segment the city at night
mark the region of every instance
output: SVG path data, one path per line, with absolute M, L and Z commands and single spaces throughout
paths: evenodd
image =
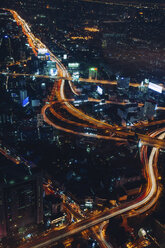
M 23 0 L 0 0 L 0 7 L 0 248 L 165 248 L 165 4 L 164 0 Z

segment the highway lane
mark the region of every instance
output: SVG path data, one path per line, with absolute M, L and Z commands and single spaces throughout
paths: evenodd
M 104 127 L 111 130 L 112 132 L 112 129 L 114 133 L 118 135 L 121 135 L 122 138 L 123 136 L 127 138 L 131 136 L 132 136 L 132 140 L 135 136 L 135 132 L 124 132 L 113 130 L 117 128 L 107 123 L 105 123 L 89 116 L 75 108 L 75 107 L 68 102 L 67 101 L 67 100 L 64 93 L 64 87 L 65 83 L 63 79 L 60 86 L 60 97 L 58 94 L 58 100 L 66 102 L 65 103 L 65 105 L 68 111 L 72 114 L 81 119 L 89 121 L 90 125 L 91 123 L 94 124 L 97 128 L 100 127 Z M 141 140 L 143 144 L 164 148 L 165 148 L 165 142 L 150 137 L 146 135 L 138 134 L 136 134 L 137 138 Z M 91 137 L 100 138 L 102 138 L 98 135 L 99 136 L 94 135 L 94 137 L 91 133 Z M 79 135 L 82 135 L 82 133 L 79 133 Z M 83 136 L 87 136 L 85 133 Z M 105 139 L 107 139 L 107 136 L 105 136 Z M 69 132 L 72 133 L 71 129 Z M 46 119 L 46 118 L 44 115 L 44 119 Z
M 90 229 L 93 235 L 93 237 L 97 242 L 98 243 L 100 248 L 113 248 L 110 246 L 109 245 L 105 240 L 106 239 L 103 239 L 98 230 L 100 228 L 97 226 L 95 226 Z
M 16 156 L 12 156 L 11 153 L 10 155 L 6 149 L 0 147 L 0 153 L 4 156 L 9 160 L 10 160 L 16 164 L 20 164 L 20 162 L 17 158 Z
M 158 184 L 158 189 L 156 193 L 155 198 L 152 199 L 147 205 L 142 208 L 131 213 L 130 212 L 130 217 L 134 216 L 135 215 L 140 214 L 146 211 L 153 206 L 157 201 L 159 197 L 161 190 L 161 189 Z M 147 151 L 148 153 L 148 147 L 146 146 L 142 146 L 141 149 L 140 155 L 141 161 L 144 165 L 145 167 L 148 163 L 152 163 L 151 162 L 152 161 L 148 160 Z M 154 131 L 151 133 L 150 134 L 151 137 L 154 137 L 159 135 L 158 139 L 164 139 L 165 137 L 165 128 L 164 128 Z M 153 162 L 154 160 L 153 164 L 155 164 L 156 165 L 158 161 L 159 149 L 154 150 L 152 149 L 151 155 L 154 153 L 154 157 Z M 157 171 L 157 167 L 155 166 L 154 170 L 155 175 L 158 179 L 159 181 L 159 176 Z M 151 157 L 150 155 L 150 159 L 151 159 Z M 146 174 L 147 177 L 147 172 Z M 147 169 L 145 170 L 147 171 Z M 147 188 L 146 190 L 148 190 Z
M 0 74 L 3 75 L 13 77 L 17 77 L 21 76 L 28 77 L 43 78 L 48 79 L 53 79 L 57 80 L 61 79 L 71 81 L 75 81 L 73 80 L 75 79 L 70 76 L 63 76 L 67 74 L 65 73 L 66 74 L 59 76 L 45 75 L 39 74 L 41 75 L 36 74 L 20 73 L 15 73 L 2 71 Z M 78 80 L 79 82 L 99 84 L 112 85 L 117 85 L 117 81 L 112 81 L 100 79 L 100 80 L 85 78 L 79 78 Z M 141 85 L 137 83 L 130 83 L 130 86 L 134 87 L 138 87 Z M 63 69 L 65 68 L 60 68 Z
M 46 113 L 47 109 L 49 109 L 50 106 L 52 106 L 48 104 L 46 105 L 42 108 L 42 115 L 44 116 L 44 120 L 50 125 L 51 125 L 57 129 L 61 130 L 62 131 L 77 135 L 93 138 L 102 139 L 118 141 L 126 142 L 128 141 L 124 138 L 109 136 L 107 134 L 107 136 L 88 133 L 75 131 L 74 130 L 65 128 L 57 124 L 56 124 L 48 118 Z
M 122 141 L 127 142 L 128 139 L 133 140 L 135 141 L 133 142 L 138 142 L 138 140 L 141 140 L 141 143 L 144 145 L 154 146 L 160 148 L 164 148 L 165 146 L 165 141 L 145 135 L 139 133 L 124 131 L 118 131 L 106 128 L 105 130 L 103 127 L 104 126 L 98 127 L 94 127 L 96 130 L 97 132 L 97 129 L 101 128 L 100 131 L 108 130 L 118 135 L 118 137 L 116 136 L 110 136 L 109 133 L 104 133 L 104 135 L 100 135 L 92 133 L 85 132 L 75 131 L 74 125 L 85 127 L 86 127 L 86 124 L 84 124 L 77 122 L 68 120 L 57 113 L 57 111 L 52 110 L 51 107 L 53 105 L 46 104 L 42 109 L 42 115 L 44 116 L 44 120 L 49 124 L 60 130 L 70 133 L 74 134 L 93 138 L 104 139 L 114 140 L 118 141 Z M 50 109 L 54 116 L 55 116 L 60 119 L 58 120 L 64 121 L 64 122 L 63 126 L 59 125 L 53 121 L 48 117 L 47 118 L 46 110 L 49 109 Z M 68 123 L 72 124 L 69 128 L 65 127 L 68 126 L 64 123 Z M 137 136 L 136 140 L 134 140 L 134 137 L 136 134 Z M 79 118 L 80 118 L 79 114 L 78 117 Z
M 33 242 L 33 246 L 30 246 L 30 242 L 27 247 L 26 245 L 21 247 L 23 248 L 27 248 L 25 247 L 32 248 L 30 247 L 38 248 L 45 247 L 45 246 L 63 239 L 89 228 L 114 217 L 129 212 L 129 211 L 138 209 L 137 213 L 138 214 L 146 211 L 152 207 L 155 203 L 157 200 L 157 191 L 158 187 L 157 182 L 155 175 L 153 165 L 154 167 L 155 162 L 154 158 L 158 150 L 158 148 L 152 148 L 151 155 L 150 153 L 149 161 L 146 166 L 147 178 L 147 187 L 145 192 L 140 196 L 136 199 L 130 202 L 125 203 L 117 207 L 112 209 L 109 211 L 104 212 L 98 215 L 88 218 L 70 226 L 61 233 L 56 233 L 54 237 L 52 237 L 42 243 L 35 245 Z M 164 139 L 165 137 L 165 133 L 164 129 L 159 131 L 161 132 L 159 133 L 163 132 L 159 137 L 159 139 Z M 144 210 L 140 211 L 139 209 L 141 208 Z
M 102 4 L 106 5 L 119 6 L 123 6 L 128 8 L 129 7 L 139 8 L 141 9 L 145 8 L 144 9 L 148 8 L 155 9 L 155 4 L 152 2 L 146 2 L 148 3 L 144 2 L 145 3 L 141 2 L 140 4 L 137 2 L 131 1 L 124 3 L 126 2 L 119 2 L 113 1 L 101 0 L 103 1 L 97 0 L 82 0 L 80 1 L 86 2 L 97 3 L 102 5 Z M 157 3 L 156 7 L 159 9 L 165 9 L 163 4 L 162 4 L 158 2 Z
M 100 229 L 99 226 L 95 226 L 95 227 L 90 228 L 88 233 L 85 233 L 90 237 L 91 237 L 95 240 L 96 240 L 99 245 L 100 248 L 112 248 L 106 241 L 102 236 L 100 233 Z M 73 209 L 69 204 L 65 204 L 65 206 L 73 215 L 77 220 L 78 221 L 82 220 L 85 216 L 80 213 L 80 212 Z M 99 231 L 99 232 L 97 231 L 98 229 Z
M 57 116 L 57 115 L 56 111 L 54 116 L 56 116 L 60 120 L 64 120 L 63 126 L 59 125 L 53 121 L 48 117 L 46 111 L 52 106 L 48 104 L 42 108 L 42 115 L 44 116 L 44 120 L 49 124 L 60 130 L 70 133 L 83 136 L 94 138 L 102 139 L 106 139 L 118 141 L 122 141 L 126 142 L 129 140 L 131 140 L 135 142 L 138 142 L 139 139 L 143 145 L 156 146 L 154 147 L 163 148 L 165 147 L 165 141 L 145 135 L 139 133 L 124 131 L 118 131 L 109 129 L 109 131 L 111 131 L 116 134 L 118 135 L 116 136 L 110 136 L 109 133 L 102 135 L 94 134 L 86 132 L 75 131 L 74 127 L 73 125 L 68 128 L 64 127 L 67 126 L 65 123 L 71 123 L 73 124 L 73 122 L 66 119 L 60 116 Z M 83 126 L 85 127 L 87 125 L 82 125 L 82 123 L 77 123 L 77 124 L 74 122 L 75 125 L 79 126 Z M 102 131 L 102 127 L 94 127 L 97 128 L 101 128 L 100 130 Z M 137 136 L 135 141 L 135 135 Z M 105 129 L 108 130 L 108 128 Z
M 57 96 L 59 101 L 64 101 L 66 107 L 69 112 L 77 117 L 82 118 L 80 119 L 86 120 L 90 123 L 95 124 L 93 125 L 100 126 L 111 127 L 113 129 L 115 128 L 111 125 L 98 120 L 88 115 L 74 107 L 71 103 L 65 101 L 68 99 L 66 98 L 64 92 L 65 82 L 63 79 L 60 86 L 60 95 Z
M 105 221 L 100 225 L 99 230 L 100 238 L 104 244 L 105 246 L 105 247 L 109 248 L 113 248 L 112 244 L 107 242 L 105 238 L 105 229 L 107 225 L 109 222 L 110 221 Z
M 31 173 L 30 168 L 34 168 L 37 166 L 32 162 L 30 162 L 26 160 L 23 156 L 17 153 L 17 151 L 13 150 L 15 149 L 9 147 L 5 145 L 6 146 L 2 146 L 2 144 L 0 144 L 0 153 L 4 156 L 9 160 L 10 160 L 14 163 L 18 165 L 20 165 L 24 166 L 28 168 L 30 173 Z
M 15 73 L 2 71 L 1 73 L 0 71 L 0 75 L 10 76 L 13 77 L 17 77 L 21 76 L 30 77 L 40 78 L 53 79 L 57 80 L 61 79 L 70 81 L 74 81 L 74 78 L 72 77 L 68 74 L 70 76 L 59 76 L 49 75 L 45 75 L 39 74 L 41 75 L 36 74 L 20 73 Z M 117 85 L 117 81 L 116 80 L 112 81 L 108 80 L 98 79 L 82 78 L 81 77 L 77 80 L 80 82 L 87 83 L 108 85 Z M 142 84 L 140 83 L 130 83 L 129 85 L 132 87 L 138 87 Z M 163 91 L 165 90 L 165 87 L 162 86 L 162 84 L 157 84 L 161 86 Z M 149 87 L 148 86 L 147 84 L 143 86 L 145 86 L 145 87 Z M 63 67 L 62 69 L 64 69 Z

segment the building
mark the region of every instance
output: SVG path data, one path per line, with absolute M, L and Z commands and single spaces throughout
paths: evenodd
M 86 199 L 85 197 L 85 207 L 93 208 L 94 201 L 93 200 L 91 197 L 87 197 Z
M 136 103 L 131 103 L 133 104 L 129 104 L 122 106 L 124 105 L 119 106 L 117 110 L 117 114 L 121 119 L 123 123 L 123 121 L 127 123 L 132 123 L 138 120 L 139 118 L 138 113 L 139 107 L 138 109 L 138 104 Z
M 96 68 L 89 68 L 89 79 L 96 79 L 97 80 L 98 69 Z
M 37 55 L 38 59 L 45 60 L 50 60 L 50 54 L 46 48 L 41 48 L 39 49 L 38 50 L 38 54 Z
M 21 105 L 23 102 L 27 97 L 27 90 L 20 90 L 20 97 Z
M 8 124 L 12 124 L 13 122 L 13 114 L 11 113 L 4 113 L 6 112 L 0 114 L 0 125 Z
M 14 61 L 14 60 L 12 56 L 12 50 L 11 43 L 11 39 L 8 35 L 4 35 L 3 39 L 2 37 L 2 42 L 0 47 L 0 51 L 2 55 L 0 57 L 3 56 L 3 58 L 7 63 L 11 63 L 9 62 L 13 63 Z
M 129 88 L 130 78 L 128 77 L 118 76 L 117 79 L 117 85 L 118 93 L 123 95 L 127 93 Z
M 44 213 L 45 223 L 49 228 L 49 226 L 54 224 L 58 225 L 62 224 L 65 219 L 65 215 L 63 211 L 63 204 L 62 199 L 52 194 L 48 194 L 50 195 L 46 195 L 44 201 Z
M 26 166 L 21 164 L 17 165 L 12 162 L 5 157 L 0 156 L 0 239 L 4 238 L 14 232 L 19 232 L 19 229 L 28 225 L 41 223 L 43 220 L 43 198 L 42 177 L 40 171 L 32 174 Z
M 45 66 L 44 67 L 44 74 L 52 76 L 56 76 L 57 74 L 56 63 L 51 61 L 47 61 Z
M 79 68 L 80 64 L 76 62 L 72 62 L 68 63 L 68 70 L 70 73 L 79 72 Z
M 143 108 L 142 107 L 141 111 L 140 115 L 141 113 L 141 118 L 144 119 L 153 119 L 154 116 L 156 112 L 156 103 L 152 101 L 146 101 Z
M 31 103 L 32 107 L 39 107 L 41 103 L 40 104 L 40 100 L 36 99 L 35 100 L 31 100 Z

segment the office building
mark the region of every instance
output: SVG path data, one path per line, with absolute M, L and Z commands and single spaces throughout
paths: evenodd
M 19 232 L 19 228 L 25 227 L 28 225 L 41 223 L 43 220 L 43 197 L 42 178 L 41 173 L 37 172 L 32 174 L 26 166 L 21 164 L 19 165 L 15 164 L 6 158 L 7 157 L 0 156 L 0 239 L 4 238 L 14 232 Z
M 153 119 L 154 116 L 156 112 L 156 103 L 152 101 L 146 101 L 143 108 L 142 107 L 141 111 L 140 115 L 141 113 L 141 118 L 144 119 Z
M 129 88 L 130 78 L 128 77 L 118 76 L 117 79 L 117 85 L 118 93 L 122 95 L 127 93 Z
M 97 80 L 98 69 L 96 68 L 89 68 L 89 79 L 96 79 Z
M 27 97 L 27 90 L 20 90 L 20 98 L 21 104 Z
M 117 111 L 117 115 L 121 118 L 122 122 L 124 121 L 128 123 L 133 123 L 133 122 L 138 120 L 139 116 L 138 118 L 138 109 L 139 111 L 138 104 L 136 103 L 131 103 L 133 104 L 128 104 L 124 106 L 122 105 L 118 107 Z

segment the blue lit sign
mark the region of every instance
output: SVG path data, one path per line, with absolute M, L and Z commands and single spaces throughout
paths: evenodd
M 22 106 L 24 107 L 28 105 L 29 103 L 29 97 L 25 98 L 22 102 Z

